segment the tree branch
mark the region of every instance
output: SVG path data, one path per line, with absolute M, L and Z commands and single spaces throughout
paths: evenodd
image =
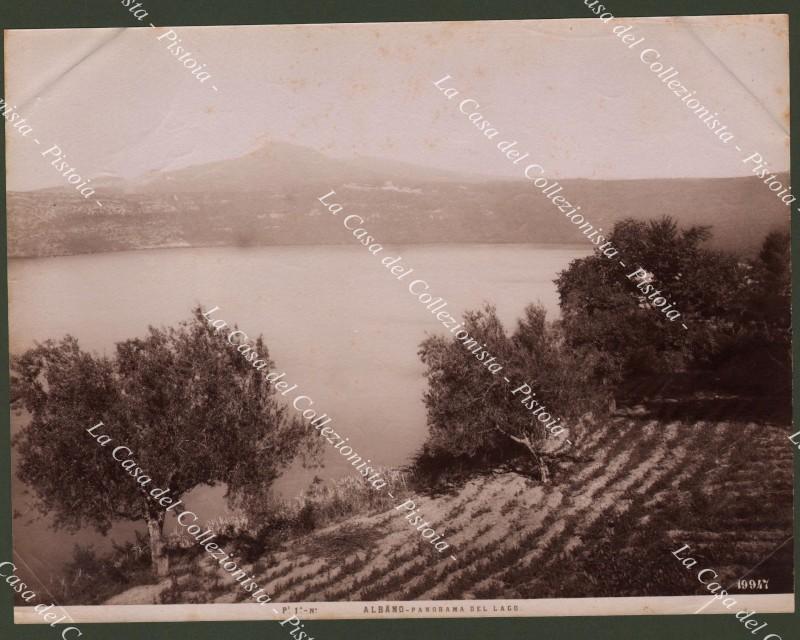
M 496 424 L 493 426 L 499 431 L 517 443 L 522 444 L 529 448 L 531 447 L 528 440 L 517 437 L 507 432 L 501 428 Z

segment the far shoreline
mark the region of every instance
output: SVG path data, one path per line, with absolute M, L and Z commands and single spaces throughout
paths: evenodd
M 299 248 L 303 247 L 314 248 L 324 247 L 329 248 L 339 247 L 357 249 L 351 243 L 339 242 L 310 244 L 304 243 L 288 243 L 244 246 L 227 244 L 189 245 L 180 244 L 152 246 L 131 249 L 127 248 L 116 250 L 79 253 L 62 253 L 38 256 L 9 254 L 7 258 L 9 263 L 13 261 L 42 260 L 46 259 L 82 256 L 92 256 L 111 255 L 129 253 L 197 249 L 232 249 L 255 250 L 277 248 Z M 537 247 L 543 249 L 566 250 L 586 250 L 587 256 L 591 251 L 591 246 L 587 247 L 587 243 L 557 243 L 535 242 L 497 242 L 493 243 L 483 242 L 432 242 L 407 244 L 403 243 L 386 243 L 386 247 L 405 249 L 419 247 L 439 247 L 458 246 L 465 247 L 469 246 L 480 247 Z

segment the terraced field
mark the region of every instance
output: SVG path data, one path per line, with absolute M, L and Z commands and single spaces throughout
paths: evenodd
M 669 553 L 687 543 L 702 565 L 716 569 L 726 586 L 742 576 L 769 579 L 769 593 L 792 592 L 792 448 L 786 437 L 788 428 L 741 422 L 680 422 L 618 416 L 580 437 L 580 459 L 559 464 L 549 487 L 512 472 L 476 477 L 451 494 L 415 499 L 421 512 L 452 546 L 440 554 L 419 536 L 399 511 L 390 510 L 349 519 L 290 542 L 255 563 L 257 582 L 277 601 L 317 601 L 573 597 L 702 594 L 703 586 Z M 209 558 L 197 558 L 192 573 L 206 584 L 212 578 L 220 588 L 212 593 L 184 593 L 177 601 L 232 602 L 245 596 Z M 115 602 L 132 602 L 122 594 Z

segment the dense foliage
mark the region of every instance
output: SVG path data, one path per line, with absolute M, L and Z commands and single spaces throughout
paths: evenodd
M 606 258 L 598 250 L 591 256 L 573 261 L 556 279 L 565 334 L 570 345 L 577 348 L 589 345 L 600 350 L 605 356 L 596 374 L 608 383 L 618 382 L 627 376 L 644 371 L 661 372 L 674 371 L 686 367 L 696 353 L 708 348 L 714 331 L 732 320 L 732 311 L 746 285 L 747 268 L 734 256 L 707 248 L 704 243 L 710 236 L 710 229 L 703 227 L 679 228 L 675 220 L 665 218 L 654 221 L 627 220 L 616 224 L 609 238 L 619 248 L 626 267 Z M 636 286 L 642 278 L 630 276 L 640 268 L 652 275 L 652 284 L 681 315 L 672 320 L 656 308 L 643 289 Z
M 170 328 L 150 328 L 148 336 L 118 342 L 113 358 L 84 352 L 73 336 L 37 345 L 12 361 L 12 407 L 30 414 L 30 422 L 14 439 L 20 456 L 18 475 L 33 491 L 38 509 L 52 518 L 53 526 L 74 529 L 87 525 L 105 533 L 116 520 L 143 520 L 148 524 L 153 570 L 161 576 L 169 569 L 163 541 L 164 508 L 146 494 L 155 488 L 168 488 L 175 502 L 197 486 L 226 482 L 229 497 L 272 483 L 283 468 L 310 445 L 308 428 L 288 418 L 268 382 L 228 342 L 207 323 L 197 307 L 191 320 Z M 120 452 L 119 458 L 132 457 L 152 482 L 145 483 L 121 467 L 121 462 L 112 458 L 112 449 L 123 444 L 133 453 Z M 87 430 L 101 421 L 105 424 L 97 433 L 109 434 L 114 441 L 103 447 Z M 268 360 L 267 348 L 259 337 L 255 348 Z
M 710 230 L 704 227 L 681 228 L 669 217 L 653 221 L 626 220 L 616 224 L 609 237 L 625 262 L 625 267 L 596 250 L 593 255 L 573 261 L 556 279 L 562 317 L 557 323 L 547 322 L 543 308 L 530 305 L 512 335 L 507 335 L 492 307 L 465 314 L 464 328 L 504 365 L 503 375 L 491 375 L 455 337 L 430 336 L 421 345 L 419 354 L 426 367 L 428 387 L 423 398 L 427 409 L 429 437 L 416 460 L 429 467 L 435 459 L 457 461 L 466 458 L 479 465 L 494 465 L 517 454 L 521 444 L 536 459 L 542 479 L 547 480 L 547 461 L 565 451 L 554 444 L 552 436 L 521 402 L 523 394 L 511 391 L 526 382 L 547 412 L 583 429 L 578 418 L 589 412 L 596 417 L 616 410 L 615 395 L 620 386 L 643 375 L 661 375 L 691 371 L 708 371 L 710 382 L 744 394 L 788 393 L 791 382 L 790 343 L 790 251 L 788 234 L 775 232 L 768 235 L 758 256 L 750 259 L 707 248 Z M 663 313 L 665 305 L 638 284 L 644 279 L 630 275 L 642 272 L 681 315 Z
M 605 401 L 604 390 L 590 375 L 593 367 L 586 364 L 601 356 L 589 347 L 578 352 L 567 347 L 559 327 L 546 322 L 544 308 L 529 305 L 513 334 L 507 335 L 493 308 L 488 306 L 482 310 L 464 314 L 464 329 L 490 351 L 503 366 L 503 371 L 493 375 L 458 341 L 432 335 L 421 344 L 419 354 L 427 369 L 428 388 L 424 396 L 428 419 L 429 437 L 422 456 L 452 456 L 484 461 L 495 460 L 499 454 L 513 456 L 522 451 L 534 459 L 544 480 L 548 477 L 547 462 L 563 444 L 564 437 L 558 438 L 550 431 L 522 403 L 526 393 L 514 390 L 525 384 L 536 391 L 536 397 L 551 416 L 565 422 L 565 427 L 581 414 L 597 409 Z

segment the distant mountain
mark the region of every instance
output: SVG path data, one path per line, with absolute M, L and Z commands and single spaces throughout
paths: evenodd
M 94 180 L 103 208 L 68 188 L 8 193 L 9 256 L 32 257 L 165 247 L 278 245 L 285 244 L 346 244 L 354 241 L 342 225 L 325 214 L 317 198 L 331 190 L 348 211 L 362 216 L 369 231 L 381 244 L 450 243 L 538 243 L 589 244 L 581 233 L 527 179 L 495 180 L 379 159 L 333 159 L 316 151 L 288 143 L 272 142 L 238 158 L 149 174 L 131 182 L 105 176 Z M 769 230 L 788 229 L 790 211 L 755 177 L 719 179 L 561 180 L 561 195 L 577 207 L 592 225 L 608 230 L 623 218 L 652 219 L 668 214 L 684 224 L 712 225 L 714 246 L 744 252 L 755 251 Z
M 482 176 L 468 176 L 448 171 L 421 167 L 407 163 L 377 158 L 333 159 L 313 149 L 283 142 L 272 141 L 263 144 L 253 151 L 241 157 L 192 166 L 172 171 L 147 174 L 129 186 L 136 193 L 171 193 L 221 191 L 261 191 L 265 189 L 276 192 L 298 189 L 308 184 L 340 184 L 356 179 L 367 184 L 381 184 L 389 180 L 417 183 L 428 182 L 467 182 L 486 181 Z

